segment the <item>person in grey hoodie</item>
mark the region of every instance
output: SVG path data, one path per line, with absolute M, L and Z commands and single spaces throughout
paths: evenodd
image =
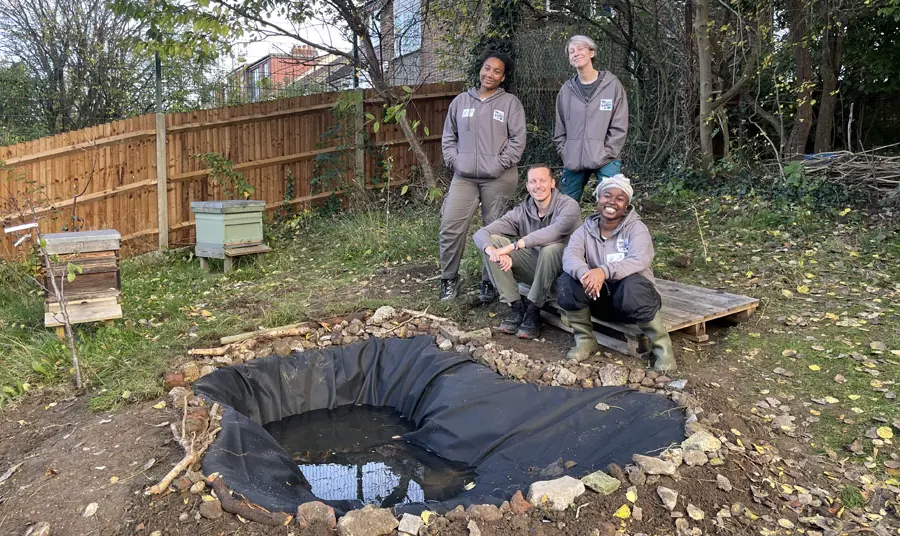
M 480 202 L 483 224 L 487 225 L 504 213 L 515 195 L 518 177 L 516 167 L 524 151 L 526 140 L 525 115 L 520 101 L 500 86 L 513 71 L 513 62 L 506 54 L 489 51 L 482 56 L 479 86 L 459 95 L 451 102 L 445 122 L 442 137 L 442 151 L 445 164 L 454 171 L 449 190 L 443 202 L 439 235 L 439 253 L 441 268 L 440 300 L 452 300 L 457 296 L 459 284 L 458 272 L 465 245 L 469 224 Z M 483 303 L 493 301 L 497 296 L 496 289 L 490 281 L 488 269 L 483 265 L 480 298 Z
M 525 201 L 474 234 L 473 240 L 482 252 L 489 267 L 491 279 L 499 291 L 501 302 L 511 305 L 511 310 L 498 327 L 501 332 L 527 339 L 537 339 L 541 329 L 540 309 L 549 300 L 552 286 L 562 271 L 562 255 L 567 239 L 581 223 L 580 204 L 556 190 L 556 182 L 548 165 L 542 163 L 529 166 L 526 186 L 529 196 Z M 518 282 L 530 284 L 529 295 L 523 299 L 519 293 Z
M 633 193 L 629 179 L 620 174 L 603 180 L 597 187 L 595 194 L 598 200 L 597 213 L 588 217 L 582 226 L 573 233 L 563 255 L 563 273 L 557 281 L 557 302 L 566 313 L 569 324 L 575 335 L 575 346 L 566 357 L 578 361 L 590 357 L 598 348 L 593 332 L 591 316 L 608 321 L 637 324 L 650 341 L 656 370 L 663 371 L 674 370 L 676 366 L 672 345 L 661 314 L 661 298 L 655 286 L 651 266 L 654 255 L 653 240 L 648 230 L 630 203 Z
M 597 45 L 590 37 L 575 34 L 567 43 L 567 52 L 570 64 L 577 70 L 576 74 L 563 85 L 557 96 L 554 142 L 564 164 L 560 188 L 563 193 L 580 201 L 585 186 L 592 173 L 600 179 L 621 173 L 621 156 L 628 130 L 628 105 L 625 90 L 617 77 L 609 72 L 595 70 L 592 61 L 596 53 Z

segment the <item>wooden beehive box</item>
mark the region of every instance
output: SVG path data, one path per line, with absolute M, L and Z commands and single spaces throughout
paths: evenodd
M 100 230 L 49 234 L 44 235 L 45 248 L 51 259 L 51 269 L 58 285 L 62 285 L 63 294 L 67 302 L 67 309 L 71 324 L 101 321 L 109 321 L 122 317 L 119 267 L 120 233 L 114 230 Z M 47 289 L 45 304 L 45 326 L 59 329 L 64 324 L 60 306 L 53 292 L 53 285 L 45 268 L 44 275 L 44 284 Z M 78 266 L 82 269 L 71 283 L 67 279 L 67 267 L 70 263 Z

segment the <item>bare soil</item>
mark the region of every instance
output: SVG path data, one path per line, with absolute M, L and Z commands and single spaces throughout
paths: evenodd
M 156 482 L 184 455 L 172 439 L 168 421 L 179 418 L 174 409 L 153 407 L 158 401 L 132 402 L 118 412 L 91 413 L 85 397 L 74 398 L 66 389 L 32 394 L 0 414 L 0 475 L 19 463 L 18 469 L 0 485 L 0 535 L 23 535 L 37 522 L 49 522 L 54 535 L 89 535 L 211 534 L 219 535 L 318 534 L 322 531 L 303 531 L 297 526 L 274 528 L 244 522 L 227 513 L 215 520 L 200 518 L 198 510 L 202 497 L 183 491 L 151 499 L 143 491 Z M 673 515 L 662 507 L 655 489 L 662 484 L 681 493 L 676 511 L 683 513 L 689 503 L 704 511 L 706 519 L 690 523 L 704 532 L 757 533 L 757 528 L 748 521 L 729 520 L 725 530 L 714 525 L 716 512 L 738 502 L 773 521 L 784 518 L 797 523 L 798 513 L 761 481 L 769 476 L 807 488 L 836 488 L 822 473 L 827 470 L 839 475 L 839 463 L 813 453 L 805 443 L 777 433 L 748 410 L 760 395 L 747 391 L 748 373 L 737 358 L 716 354 L 716 338 L 728 328 L 711 329 L 711 341 L 700 345 L 676 338 L 676 351 L 681 367 L 677 376 L 688 379 L 687 391 L 699 399 L 705 412 L 730 439 L 777 453 L 768 465 L 739 451 L 730 453 L 722 466 L 681 467 L 675 481 L 670 477 L 652 478 L 636 488 L 644 519 L 622 522 L 611 515 L 625 502 L 621 491 L 606 498 L 589 491 L 575 500 L 579 511 L 551 512 L 532 509 L 525 515 L 506 514 L 501 522 L 478 522 L 484 535 L 588 535 L 595 529 L 608 536 L 620 529 L 627 533 L 675 534 Z M 504 346 L 530 355 L 534 359 L 555 360 L 563 358 L 571 340 L 569 335 L 546 326 L 542 341 L 525 341 L 499 334 L 494 339 Z M 437 292 L 437 281 L 421 282 L 434 268 L 407 266 L 400 270 L 413 276 L 399 278 L 391 269 L 380 274 L 367 285 L 374 294 L 388 287 L 397 293 Z M 479 317 L 481 326 L 500 322 L 505 305 L 471 306 L 471 317 Z M 443 520 L 429 529 L 431 534 L 468 536 L 467 522 Z M 802 514 L 835 517 L 834 505 L 807 509 Z M 726 475 L 735 488 L 729 493 L 716 488 L 716 474 Z M 633 366 L 628 357 L 612 354 L 601 359 L 618 360 Z M 753 497 L 751 485 L 768 492 L 768 497 Z M 98 505 L 93 515 L 84 517 L 90 504 Z

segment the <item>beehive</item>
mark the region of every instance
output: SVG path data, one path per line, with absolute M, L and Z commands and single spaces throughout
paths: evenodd
M 60 305 L 56 297 L 50 275 L 52 274 L 66 301 L 70 324 L 103 321 L 109 321 L 122 317 L 119 263 L 119 252 L 121 244 L 121 234 L 114 230 L 101 230 L 50 234 L 44 235 L 45 248 L 51 260 L 51 271 L 44 270 L 43 277 L 46 290 L 45 307 L 45 326 L 61 328 L 64 323 Z M 67 281 L 69 263 L 81 267 L 73 281 Z

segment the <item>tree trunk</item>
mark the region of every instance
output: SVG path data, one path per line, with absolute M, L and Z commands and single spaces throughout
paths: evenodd
M 789 31 L 795 60 L 796 86 L 795 92 L 797 105 L 787 148 L 787 156 L 792 159 L 805 154 L 807 141 L 812 128 L 813 118 L 813 93 L 815 85 L 811 54 L 805 42 L 808 38 L 808 28 L 807 15 L 803 0 L 789 0 Z
M 702 166 L 707 172 L 711 167 L 713 154 L 712 149 L 711 97 L 712 89 L 712 79 L 711 56 L 709 34 L 709 0 L 696 0 L 696 13 L 694 29 L 698 46 L 699 98 L 700 119 L 699 124 L 699 136 Z
M 829 16 L 823 41 L 822 62 L 821 66 L 822 88 L 820 99 L 820 105 L 815 134 L 815 152 L 820 153 L 832 150 L 833 146 L 833 133 L 838 94 L 837 90 L 838 78 L 842 60 L 842 45 L 845 33 L 846 23 L 846 15 L 835 17 L 831 20 L 831 13 L 837 13 L 840 6 L 834 6 L 834 11 L 825 13 Z

